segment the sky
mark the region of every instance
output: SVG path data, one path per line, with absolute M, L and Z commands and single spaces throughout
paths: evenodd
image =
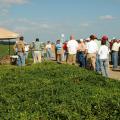
M 54 42 L 58 39 L 61 39 L 61 36 L 64 35 L 64 39 L 68 40 L 70 35 L 74 35 L 76 40 L 77 39 L 86 38 L 90 36 L 91 34 L 95 34 L 100 39 L 103 35 L 107 35 L 111 40 L 113 37 L 120 38 L 120 0 L 0 0 L 0 27 L 16 32 L 25 37 L 25 41 L 31 42 L 38 38 L 42 41 L 47 41 L 49 40 Z

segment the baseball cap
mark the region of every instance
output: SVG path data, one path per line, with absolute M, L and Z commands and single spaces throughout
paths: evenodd
M 108 36 L 104 35 L 103 37 L 102 35 L 102 40 L 108 40 Z

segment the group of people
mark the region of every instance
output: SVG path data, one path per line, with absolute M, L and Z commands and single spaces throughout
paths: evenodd
M 109 63 L 110 59 L 113 65 L 113 70 L 117 68 L 120 59 L 119 55 L 120 45 L 120 40 L 115 39 L 115 37 L 110 43 L 107 36 L 105 34 L 99 41 L 95 35 L 90 35 L 90 37 L 86 39 L 75 40 L 74 36 L 72 35 L 71 35 L 69 40 L 62 43 L 61 40 L 57 40 L 56 43 L 52 43 L 49 41 L 46 42 L 48 43 L 40 42 L 38 38 L 29 45 L 25 45 L 24 41 L 24 37 L 20 37 L 19 41 L 14 45 L 14 49 L 17 53 L 18 56 L 17 63 L 20 66 L 24 66 L 25 64 L 25 59 L 27 59 L 28 53 L 31 49 L 32 53 L 33 61 L 35 63 L 41 63 L 43 58 L 44 59 L 51 60 L 55 59 L 58 63 L 61 63 L 63 61 L 69 64 L 75 65 L 77 63 L 80 65 L 78 66 L 85 68 L 96 71 L 97 72 L 102 73 L 102 75 L 108 77 L 109 75 L 108 71 L 109 65 Z

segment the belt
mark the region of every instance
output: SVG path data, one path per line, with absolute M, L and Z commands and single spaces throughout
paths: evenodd
M 23 52 L 21 51 L 16 51 L 19 52 Z

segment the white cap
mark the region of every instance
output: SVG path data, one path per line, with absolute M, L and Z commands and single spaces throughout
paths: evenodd
M 80 38 L 80 42 L 83 42 L 85 40 L 81 39 Z
M 87 38 L 84 40 L 89 41 L 90 41 L 90 38 Z
M 113 40 L 117 38 L 113 37 L 112 40 L 113 38 Z

